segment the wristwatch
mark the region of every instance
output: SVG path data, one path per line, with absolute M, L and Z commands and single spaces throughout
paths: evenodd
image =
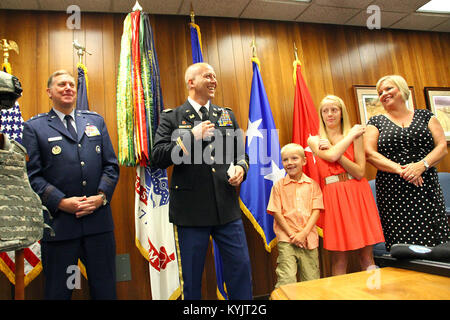
M 100 192 L 97 194 L 101 195 L 102 199 L 102 206 L 105 206 L 108 202 L 106 196 L 103 192 Z
M 425 167 L 425 171 L 427 171 L 429 168 L 429 164 L 425 159 L 421 160 L 423 161 Z

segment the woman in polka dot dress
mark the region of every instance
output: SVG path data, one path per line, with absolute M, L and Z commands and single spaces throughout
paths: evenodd
M 380 101 L 387 113 L 383 115 L 374 116 L 369 121 L 364 138 L 367 160 L 378 169 L 376 177 L 376 188 L 377 202 L 384 233 L 387 251 L 394 244 L 401 243 L 422 245 L 432 247 L 448 241 L 450 234 L 448 221 L 445 214 L 445 207 L 443 195 L 439 182 L 435 165 L 441 161 L 447 154 L 447 145 L 443 129 L 436 117 L 428 110 L 409 110 L 406 105 L 410 94 L 407 83 L 401 76 L 393 75 L 381 78 L 376 85 Z

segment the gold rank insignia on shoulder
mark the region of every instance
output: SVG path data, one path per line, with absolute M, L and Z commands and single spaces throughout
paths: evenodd
M 62 150 L 60 146 L 56 145 L 52 148 L 52 153 L 53 155 L 57 155 L 61 153 Z

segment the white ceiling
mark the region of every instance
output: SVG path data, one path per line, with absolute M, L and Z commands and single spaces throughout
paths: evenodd
M 184 15 L 189 16 L 191 3 L 192 3 L 196 16 L 207 16 L 258 19 L 346 25 L 366 27 L 367 21 L 371 13 L 367 13 L 367 8 L 371 5 L 377 5 L 381 10 L 381 28 L 450 32 L 450 14 L 440 14 L 418 13 L 414 11 L 430 0 L 312 0 L 308 3 L 301 3 L 294 0 L 138 0 L 143 10 L 151 14 L 161 14 Z M 121 13 L 130 12 L 136 1 L 132 0 L 0 0 L 0 9 L 39 10 L 66 11 L 67 7 L 74 4 L 79 6 L 82 12 L 108 12 Z

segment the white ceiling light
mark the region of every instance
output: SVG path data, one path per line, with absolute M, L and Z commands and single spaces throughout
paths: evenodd
M 448 0 L 432 0 L 427 3 L 418 9 L 417 8 L 417 12 L 441 13 L 450 13 L 450 1 Z

